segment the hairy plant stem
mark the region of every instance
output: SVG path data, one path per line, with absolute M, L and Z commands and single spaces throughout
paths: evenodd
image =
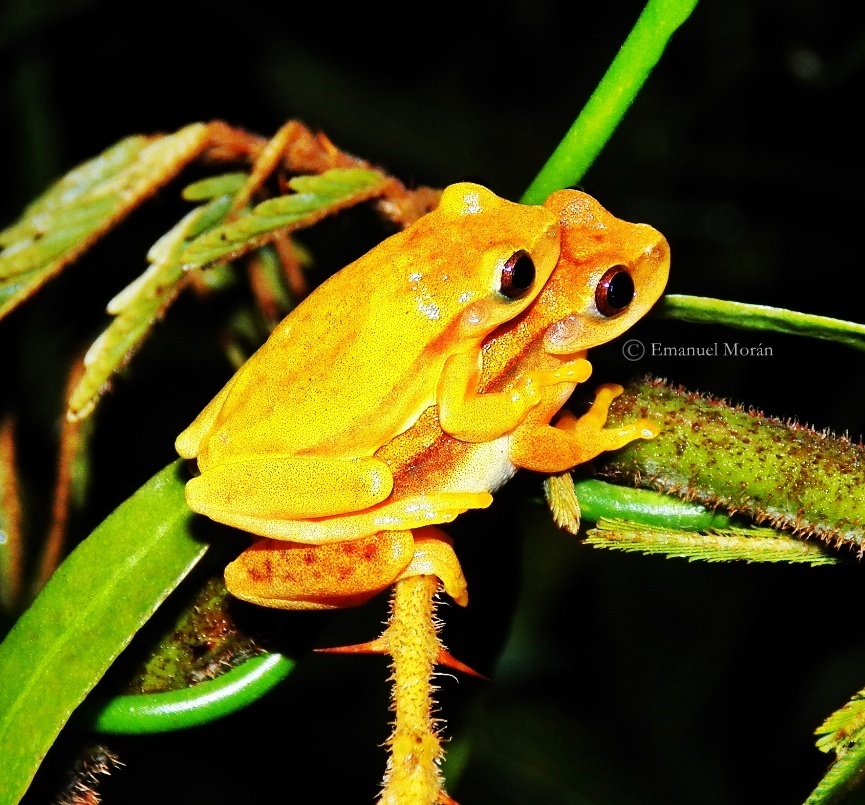
M 432 677 L 435 664 L 442 648 L 438 635 L 438 623 L 435 617 L 435 596 L 440 582 L 435 576 L 413 576 L 395 583 L 391 601 L 391 617 L 384 636 L 391 656 L 392 708 L 395 714 L 394 729 L 388 743 L 389 755 L 379 805 L 431 805 L 454 802 L 443 791 L 440 764 L 444 753 L 438 730 L 438 721 L 433 715 L 434 706 Z

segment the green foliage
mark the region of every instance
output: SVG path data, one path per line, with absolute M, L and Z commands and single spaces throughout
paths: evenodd
M 823 805 L 850 791 L 861 780 L 863 764 L 865 764 L 865 691 L 859 691 L 846 705 L 827 718 L 815 731 L 818 736 L 817 747 L 825 752 L 835 752 L 837 757 L 830 769 L 806 801 L 804 805 Z
M 712 507 L 722 507 L 730 513 L 742 513 L 754 521 L 789 530 L 794 533 L 861 550 L 865 517 L 865 447 L 850 440 L 795 423 L 785 422 L 703 395 L 689 393 L 651 378 L 632 386 L 627 393 L 613 401 L 611 422 L 625 422 L 646 411 L 662 426 L 658 438 L 630 443 L 602 466 L 601 472 L 610 478 L 624 479 Z
M 728 513 L 739 511 L 807 534 L 861 544 L 861 451 L 841 439 L 721 406 L 715 401 L 674 394 L 635 402 L 655 416 L 665 412 L 664 438 L 636 446 L 615 472 L 706 503 L 710 508 L 653 492 L 582 480 L 577 486 L 585 519 L 601 521 L 586 541 L 597 546 L 696 559 L 833 563 L 839 561 L 824 546 L 765 529 L 737 529 Z M 0 648 L 0 750 L 4 759 L 0 780 L 8 802 L 16 801 L 67 718 L 144 621 L 206 549 L 188 531 L 189 515 L 182 500 L 183 477 L 174 465 L 159 474 L 117 510 L 69 558 Z M 250 173 L 236 172 L 210 177 L 185 188 L 184 199 L 201 203 L 149 251 L 150 268 L 108 304 L 114 319 L 88 353 L 86 373 L 69 406 L 74 417 L 86 417 L 116 371 L 127 363 L 180 290 L 204 267 L 245 257 L 260 261 L 275 285 L 282 267 L 271 244 L 276 237 L 382 193 L 386 178 L 375 170 L 338 170 L 289 180 L 290 194 L 247 205 Z M 0 236 L 0 316 L 17 306 L 201 152 L 207 141 L 207 127 L 197 123 L 167 137 L 129 137 L 63 179 L 27 209 L 21 219 Z M 687 18 L 695 2 L 651 1 L 595 95 L 524 199 L 541 202 L 550 191 L 578 182 L 614 130 L 677 27 Z M 248 703 L 289 672 L 289 661 L 271 654 L 197 687 L 166 695 L 117 697 L 99 716 L 99 728 L 116 732 L 151 732 L 204 723 Z M 677 295 L 666 297 L 662 312 L 667 318 L 822 338 L 862 348 L 865 326 L 768 307 Z M 838 760 L 807 802 L 824 803 L 850 785 L 863 765 L 865 742 L 860 742 L 861 701 L 858 696 L 821 726 L 820 749 L 837 752 Z M 820 472 L 794 488 L 777 483 L 817 455 Z M 0 546 L 0 591 L 10 563 L 7 542 Z M 0 466 L 0 496 L 13 485 L 7 461 Z M 0 531 L 9 520 L 9 506 L 0 507 Z M 687 419 L 676 423 L 682 408 L 692 408 Z M 627 518 L 629 523 L 605 521 L 605 517 Z
M 799 335 L 843 344 L 859 349 L 865 349 L 865 325 L 821 316 L 767 306 L 685 295 L 667 294 L 654 312 L 665 318 L 696 323 L 721 324 L 738 329 Z
M 541 204 L 554 191 L 577 184 L 605 146 L 665 50 L 671 36 L 688 18 L 697 4 L 697 0 L 650 0 L 590 99 L 559 145 L 521 198 L 522 203 Z
M 319 176 L 296 177 L 288 183 L 295 193 L 270 199 L 231 218 L 231 222 L 223 224 L 243 186 L 242 174 L 214 177 L 187 188 L 184 196 L 189 199 L 211 198 L 207 203 L 191 211 L 149 250 L 149 269 L 110 301 L 107 310 L 116 317 L 86 353 L 84 376 L 70 396 L 69 415 L 75 419 L 89 416 L 114 373 L 126 363 L 190 277 L 190 270 L 237 258 L 265 245 L 278 233 L 312 225 L 326 216 L 379 194 L 385 178 L 377 172 L 360 169 L 330 170 Z
M 206 266 L 217 261 L 235 259 L 268 242 L 277 234 L 313 224 L 330 214 L 380 194 L 385 178 L 379 171 L 357 169 L 334 169 L 317 176 L 299 176 L 289 180 L 289 185 L 296 193 L 266 200 L 222 226 L 202 234 L 189 242 L 178 256 L 178 262 L 186 269 Z
M 206 724 L 235 712 L 269 692 L 289 675 L 295 666 L 295 662 L 279 654 L 258 655 L 212 679 L 200 682 L 191 688 L 185 688 L 154 694 L 138 694 L 117 696 L 93 711 L 84 712 L 84 720 L 91 729 L 106 734 L 150 734 L 173 731 Z
M 597 522 L 603 518 L 623 519 L 632 523 L 676 529 L 704 530 L 725 528 L 731 524 L 731 518 L 723 512 L 709 509 L 697 503 L 678 499 L 652 490 L 627 487 L 609 483 L 595 478 L 586 478 L 575 482 L 574 487 L 579 503 L 582 519 L 591 522 Z
M 27 207 L 21 218 L 0 234 L 0 316 L 7 314 L 82 253 L 99 237 L 115 225 L 144 198 L 166 183 L 186 164 L 200 152 L 208 136 L 206 124 L 192 124 L 169 136 L 159 137 L 133 136 L 123 140 L 68 174 Z
M 0 646 L 0 673 L 4 682 L 0 689 L 0 751 L 3 761 L 0 803 L 12 805 L 23 795 L 38 766 L 67 719 L 139 629 L 202 556 L 208 547 L 191 533 L 192 514 L 186 506 L 179 460 L 162 471 L 110 515 L 63 563 L 31 607 L 22 616 Z
M 624 521 L 601 519 L 597 528 L 587 533 L 585 542 L 596 547 L 714 562 L 734 561 L 804 563 L 814 566 L 838 564 L 842 560 L 818 543 L 805 541 L 767 528 L 727 528 L 706 533 L 678 530 L 668 526 L 652 526 Z

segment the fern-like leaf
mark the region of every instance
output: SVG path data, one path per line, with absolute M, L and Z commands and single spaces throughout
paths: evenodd
M 767 528 L 729 528 L 709 533 L 702 533 L 603 519 L 598 522 L 598 527 L 588 532 L 585 542 L 595 547 L 606 548 L 646 554 L 657 554 L 713 562 L 724 561 L 775 562 L 807 563 L 813 565 L 835 564 L 843 560 L 828 551 L 820 543 L 802 540 Z
M 96 340 L 85 357 L 85 373 L 71 396 L 67 417 L 80 420 L 90 414 L 116 371 L 126 364 L 184 285 L 187 277 L 185 270 L 227 261 L 248 253 L 273 239 L 278 233 L 310 226 L 328 215 L 383 192 L 388 180 L 380 173 L 363 169 L 329 170 L 322 175 L 294 177 L 289 184 L 297 192 L 263 202 L 250 211 L 242 211 L 230 223 L 222 223 L 233 207 L 233 195 L 220 195 L 194 210 L 153 246 L 148 255 L 151 266 L 109 303 L 108 312 L 117 316 Z M 195 184 L 184 192 L 186 197 L 205 198 L 221 190 L 240 191 L 243 174 L 230 174 Z
M 250 210 L 241 213 L 231 221 L 202 235 L 188 244 L 180 259 L 186 269 L 205 266 L 215 262 L 235 259 L 271 241 L 277 233 L 310 226 L 329 215 L 381 194 L 389 181 L 383 174 L 372 170 L 351 168 L 329 170 L 320 175 L 299 176 L 289 180 L 289 186 L 296 192 L 263 201 Z
M 0 317 L 9 312 L 76 258 L 144 199 L 175 176 L 188 162 L 196 157 L 209 140 L 209 126 L 200 123 L 190 125 L 170 135 L 136 136 L 126 138 L 67 174 L 27 208 L 19 220 L 0 234 Z
M 861 779 L 865 765 L 865 690 L 861 690 L 846 704 L 827 718 L 814 733 L 818 735 L 817 746 L 821 751 L 837 753 L 835 761 L 806 801 L 806 805 L 824 805 L 848 790 Z
M 155 322 L 160 319 L 187 279 L 178 258 L 189 239 L 206 227 L 220 222 L 231 206 L 231 196 L 220 196 L 188 214 L 153 246 L 148 254 L 151 264 L 147 270 L 109 302 L 106 310 L 115 317 L 91 346 L 84 358 L 84 373 L 70 396 L 67 417 L 72 420 L 83 419 L 91 413 L 114 373 L 128 362 Z

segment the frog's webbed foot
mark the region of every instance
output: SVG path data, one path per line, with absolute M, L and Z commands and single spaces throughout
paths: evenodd
M 639 438 L 648 439 L 654 438 L 659 432 L 658 424 L 648 419 L 640 419 L 626 425 L 615 428 L 605 428 L 609 413 L 609 408 L 613 400 L 623 393 L 623 387 L 617 384 L 603 384 L 597 389 L 595 398 L 588 412 L 578 418 L 571 412 L 565 409 L 555 423 L 555 427 L 570 434 L 579 441 L 587 445 L 592 453 L 585 461 L 605 451 L 618 449 Z
M 562 412 L 553 426 L 529 427 L 518 429 L 513 435 L 509 455 L 516 466 L 552 474 L 563 472 L 594 458 L 604 451 L 615 450 L 639 438 L 649 439 L 659 434 L 658 424 L 646 419 L 640 419 L 621 427 L 605 428 L 611 402 L 624 391 L 620 385 L 604 384 L 598 388 L 595 399 L 589 411 L 579 418 L 567 410 Z
M 259 539 L 226 568 L 225 578 L 228 591 L 243 600 L 269 607 L 297 610 L 346 608 L 364 603 L 399 579 L 420 575 L 433 575 L 439 578 L 445 591 L 458 603 L 464 606 L 468 601 L 466 581 L 448 536 L 437 528 L 430 526 L 411 531 L 385 531 L 347 541 L 312 545 L 268 539 Z

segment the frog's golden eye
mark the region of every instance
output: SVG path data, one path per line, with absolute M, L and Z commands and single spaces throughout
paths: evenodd
M 616 265 L 606 271 L 597 286 L 595 293 L 595 302 L 598 310 L 604 317 L 613 317 L 623 312 L 633 301 L 635 294 L 635 287 L 633 279 L 625 266 L 621 265 Z
M 536 276 L 534 263 L 530 255 L 524 249 L 514 253 L 504 264 L 500 277 L 500 293 L 509 299 L 514 300 L 522 298 L 533 286 Z

